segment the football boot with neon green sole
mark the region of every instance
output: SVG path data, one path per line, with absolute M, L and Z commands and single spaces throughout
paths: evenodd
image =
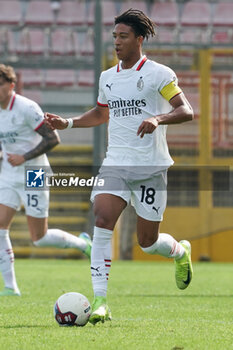
M 190 242 L 186 240 L 183 240 L 179 242 L 183 247 L 185 251 L 184 255 L 179 259 L 175 260 L 176 271 L 175 272 L 175 276 L 177 287 L 182 290 L 187 288 L 190 283 L 192 279 L 193 271 L 191 259 L 191 246 Z
M 101 321 L 103 323 L 112 319 L 111 312 L 107 304 L 106 303 L 106 297 L 99 296 L 95 297 L 92 306 L 92 313 L 88 321 L 94 325 L 99 322 Z
M 20 296 L 21 294 L 19 290 L 17 290 L 5 287 L 3 290 L 3 291 L 0 292 L 0 297 L 3 296 Z
M 87 243 L 87 247 L 83 252 L 90 260 L 92 246 L 92 242 L 90 237 L 88 233 L 84 232 L 83 232 L 79 235 L 79 239 L 80 238 L 84 239 Z

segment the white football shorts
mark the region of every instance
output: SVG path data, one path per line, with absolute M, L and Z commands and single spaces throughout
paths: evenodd
M 164 170 L 158 173 L 151 175 L 147 178 L 134 180 L 127 176 L 125 177 L 117 171 L 111 170 L 111 172 L 102 170 L 97 177 L 104 180 L 104 186 L 94 186 L 91 195 L 91 201 L 94 201 L 95 196 L 105 193 L 114 195 L 120 197 L 128 203 L 126 204 L 132 203 L 138 216 L 150 221 L 163 221 L 163 214 L 166 208 L 167 200 L 167 170 Z
M 41 218 L 48 217 L 49 203 L 49 191 L 41 190 L 26 190 L 24 184 L 19 184 L 15 185 L 6 183 L 0 179 L 0 204 L 2 204 L 12 208 L 16 210 L 20 210 L 22 203 L 24 207 L 26 215 L 33 216 L 31 217 Z

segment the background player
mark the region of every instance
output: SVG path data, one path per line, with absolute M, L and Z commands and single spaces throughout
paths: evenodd
M 63 129 L 71 127 L 90 127 L 109 122 L 108 131 L 108 149 L 99 175 L 111 184 L 106 189 L 94 188 L 92 194 L 94 205 L 95 222 L 91 263 L 92 280 L 95 298 L 92 307 L 91 323 L 95 324 L 100 321 L 111 320 L 110 310 L 106 302 L 107 286 L 109 271 L 111 264 L 111 240 L 114 227 L 121 213 L 130 201 L 135 208 L 137 215 L 137 233 L 138 241 L 143 251 L 149 254 L 157 254 L 175 259 L 176 271 L 176 281 L 178 288 L 185 289 L 191 281 L 192 277 L 191 250 L 190 243 L 186 241 L 177 242 L 171 235 L 158 232 L 166 205 L 166 184 L 167 170 L 173 163 L 169 153 L 166 138 L 166 124 L 175 124 L 192 120 L 193 112 L 191 107 L 178 85 L 176 75 L 170 68 L 147 59 L 142 53 L 143 40 L 155 35 L 154 26 L 150 19 L 140 11 L 131 9 L 115 18 L 115 27 L 113 33 L 116 54 L 120 61 L 116 66 L 103 72 L 100 77 L 98 102 L 96 107 L 80 116 L 67 120 L 52 114 L 46 114 L 46 123 L 51 128 Z
M 25 191 L 25 166 L 35 167 L 50 166 L 45 152 L 50 150 L 60 142 L 57 133 L 48 129 L 44 124 L 44 115 L 37 103 L 15 93 L 14 89 L 16 81 L 16 75 L 12 67 L 0 64 L 0 119 L 1 125 L 0 136 L 3 157 L 0 178 L 0 270 L 2 274 L 5 285 L 4 291 L 0 292 L 0 296 L 17 295 L 21 295 L 16 280 L 14 268 L 14 255 L 9 235 L 9 230 L 12 219 L 17 210 L 20 208 L 21 202 L 24 204 L 29 229 L 32 241 L 37 246 L 52 246 L 60 248 L 77 248 L 90 258 L 91 244 L 90 237 L 84 232 L 78 237 L 58 229 L 48 229 L 48 221 L 49 191 Z

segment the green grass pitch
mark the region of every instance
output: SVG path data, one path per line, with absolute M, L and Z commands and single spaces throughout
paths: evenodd
M 113 321 L 93 326 L 89 323 L 84 327 L 59 327 L 53 316 L 53 306 L 57 298 L 65 292 L 76 291 L 85 294 L 91 302 L 93 297 L 92 292 L 88 260 L 23 260 L 17 259 L 15 263 L 18 281 L 22 293 L 22 297 L 5 297 L 0 299 L 0 350 L 7 350 L 74 350 L 151 350 L 228 350 L 233 349 L 233 264 L 199 263 L 194 264 L 194 277 L 191 285 L 184 291 L 178 290 L 174 282 L 174 263 L 139 262 L 133 261 L 113 262 L 110 274 L 108 300 L 113 316 Z M 1 280 L 0 287 L 4 287 Z

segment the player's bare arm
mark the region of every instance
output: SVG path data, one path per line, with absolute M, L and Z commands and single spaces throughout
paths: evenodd
M 157 116 L 146 119 L 142 122 L 138 129 L 137 134 L 139 136 L 142 138 L 145 134 L 150 134 L 161 124 L 177 124 L 192 120 L 194 116 L 193 111 L 191 106 L 186 98 L 183 93 L 180 94 L 175 96 L 168 102 L 172 105 L 173 109 L 172 111 L 166 114 L 157 115 Z
M 109 118 L 109 111 L 107 107 L 103 107 L 98 105 L 97 106 L 83 114 L 79 116 L 72 118 L 73 122 L 73 124 L 72 128 L 92 127 L 97 126 L 103 124 L 107 122 Z M 68 120 L 57 115 L 49 113 L 45 113 L 45 124 L 52 130 L 57 129 L 62 130 L 67 128 L 68 124 Z
M 42 136 L 42 141 L 33 149 L 23 155 L 15 154 L 8 154 L 8 162 L 13 166 L 18 166 L 22 164 L 27 160 L 29 160 L 41 155 L 47 152 L 57 145 L 60 141 L 57 132 L 54 131 L 49 129 L 43 124 L 42 124 L 40 128 L 36 131 Z
M 161 124 L 177 124 L 189 121 L 193 119 L 194 115 L 193 110 L 188 101 L 183 93 L 180 94 L 175 96 L 168 102 L 172 105 L 173 109 L 170 113 L 166 114 L 163 114 L 156 116 L 159 126 Z

